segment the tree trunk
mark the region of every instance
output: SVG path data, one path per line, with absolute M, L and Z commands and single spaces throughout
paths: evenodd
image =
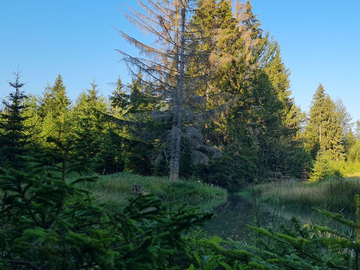
M 177 48 L 176 50 L 177 54 L 177 63 L 175 63 L 178 70 L 176 85 L 176 89 L 174 90 L 173 101 L 173 117 L 171 135 L 171 157 L 170 178 L 170 182 L 174 182 L 178 181 L 179 177 L 180 160 L 181 152 L 182 125 L 182 116 L 184 89 L 185 53 L 185 14 L 186 16 L 185 8 L 185 4 L 184 0 L 180 0 L 176 2 L 176 9 L 179 10 L 179 3 L 180 5 L 180 24 L 181 29 L 176 28 L 176 38 L 180 38 L 180 42 L 176 42 Z M 177 16 L 179 14 L 177 11 Z

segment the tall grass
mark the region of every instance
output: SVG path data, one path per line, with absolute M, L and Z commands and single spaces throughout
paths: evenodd
M 355 194 L 360 194 L 360 177 L 349 177 L 345 178 L 333 179 L 325 181 L 313 183 L 301 182 L 282 182 L 261 184 L 252 188 L 252 192 L 260 195 L 262 201 L 268 202 L 279 205 L 288 205 L 303 208 L 319 207 L 326 210 L 346 212 L 353 211 L 355 210 L 354 202 Z
M 154 194 L 166 201 L 173 201 L 180 200 L 196 206 L 200 201 L 205 205 L 209 204 L 203 202 L 207 200 L 215 200 L 219 202 L 224 202 L 227 198 L 227 191 L 221 188 L 205 184 L 197 180 L 182 180 L 170 185 L 167 177 L 142 176 L 124 172 L 110 175 L 99 176 L 96 182 L 82 184 L 83 188 L 92 192 L 98 202 L 102 204 L 109 209 L 114 209 L 123 207 L 128 200 L 129 197 L 135 196 L 133 189 L 134 184 L 141 186 L 144 192 Z

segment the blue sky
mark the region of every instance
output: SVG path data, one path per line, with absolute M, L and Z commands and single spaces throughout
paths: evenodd
M 115 49 L 120 49 L 131 52 L 132 48 L 123 41 L 112 26 L 118 27 L 128 33 L 140 36 L 140 32 L 126 21 L 119 9 L 123 4 L 119 0 L 64 0 L 60 1 L 32 0 L 0 0 L 0 99 L 11 91 L 7 82 L 13 78 L 12 73 L 19 65 L 22 72 L 22 80 L 28 83 L 25 87 L 26 93 L 41 94 L 48 83 L 52 85 L 59 72 L 62 76 L 69 96 L 73 101 L 84 90 L 90 87 L 90 83 L 95 78 L 101 92 L 106 96 L 110 95 L 113 88 L 112 84 L 120 74 L 124 81 L 129 80 L 128 72 Z M 337 1 L 333 0 L 252 0 L 253 10 L 262 24 L 262 28 L 270 33 L 281 45 L 283 60 L 291 72 L 291 89 L 296 103 L 303 111 L 308 111 L 312 97 L 319 83 L 322 83 L 327 93 L 334 99 L 340 97 L 354 120 L 360 119 L 359 101 L 360 97 L 360 20 L 358 16 L 360 9 L 360 0 Z M 136 1 L 126 0 L 131 3 Z

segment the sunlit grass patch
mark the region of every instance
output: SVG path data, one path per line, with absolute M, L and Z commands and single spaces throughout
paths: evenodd
M 170 185 L 168 177 L 143 176 L 126 173 L 117 173 L 117 174 L 98 176 L 97 182 L 85 183 L 82 184 L 83 188 L 92 192 L 98 202 L 105 205 L 105 208 L 114 209 L 123 207 L 130 197 L 136 196 L 132 186 L 137 185 L 141 188 L 142 192 L 154 194 L 166 201 L 172 201 L 179 200 L 189 202 L 196 202 L 216 199 L 220 201 L 225 201 L 227 197 L 227 191 L 221 188 L 202 183 L 201 181 L 195 180 L 181 180 Z
M 347 177 L 350 177 L 359 178 L 359 182 L 360 180 L 360 172 L 355 172 L 353 173 L 349 173 L 348 172 Z

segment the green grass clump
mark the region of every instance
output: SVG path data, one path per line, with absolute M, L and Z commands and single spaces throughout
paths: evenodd
M 313 183 L 289 181 L 285 182 L 275 182 L 263 184 L 252 187 L 252 192 L 259 194 L 262 201 L 278 205 L 287 205 L 302 208 L 320 207 L 332 211 L 355 211 L 353 199 L 356 193 L 360 193 L 360 177 L 349 177 L 347 178 L 342 178 Z
M 106 175 L 98 176 L 97 182 L 83 183 L 82 187 L 92 192 L 99 203 L 104 204 L 106 208 L 111 209 L 122 208 L 127 202 L 129 197 L 135 196 L 133 189 L 133 184 L 141 185 L 144 192 L 154 194 L 166 201 L 172 201 L 179 200 L 193 204 L 200 201 L 213 200 L 225 201 L 227 197 L 227 191 L 224 189 L 206 184 L 196 180 L 182 180 L 170 185 L 168 177 L 144 176 L 123 172 L 110 175 Z

